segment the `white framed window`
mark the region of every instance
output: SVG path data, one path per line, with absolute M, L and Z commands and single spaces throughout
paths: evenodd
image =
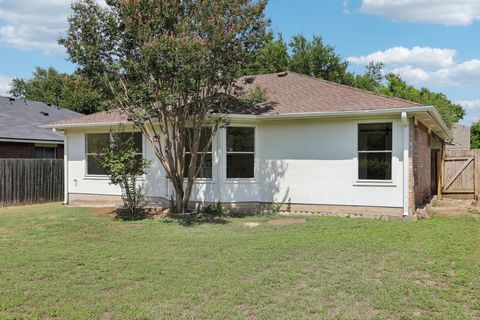
M 378 122 L 374 123 L 357 123 L 357 130 L 358 174 L 358 181 L 392 181 L 393 137 L 393 126 L 392 122 Z
M 203 165 L 199 172 L 197 179 L 212 179 L 213 173 L 213 142 L 212 144 L 206 153 Z M 211 136 L 212 132 L 212 128 L 202 128 L 201 133 L 200 142 L 198 148 L 197 161 L 196 165 L 196 169 L 198 169 L 200 165 L 201 152 L 206 148 Z M 188 178 L 188 167 L 190 163 L 191 159 L 191 154 L 188 142 L 186 144 L 185 160 L 184 169 L 184 178 Z
M 141 160 L 143 156 L 143 147 L 142 132 L 122 132 L 113 134 L 107 133 L 89 133 L 85 134 L 86 166 L 86 175 L 103 176 L 107 175 L 104 169 L 99 162 L 99 158 L 103 156 L 102 150 L 109 146 L 110 146 L 111 142 L 115 135 L 132 135 L 133 145 L 136 151 L 138 159 Z
M 251 179 L 255 178 L 255 127 L 237 127 L 234 126 L 226 128 L 226 179 Z

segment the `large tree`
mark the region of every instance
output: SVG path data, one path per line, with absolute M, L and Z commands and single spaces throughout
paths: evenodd
M 16 97 L 28 100 L 39 101 L 58 106 L 78 112 L 86 114 L 95 112 L 100 109 L 102 98 L 99 92 L 95 90 L 91 82 L 87 79 L 77 74 L 71 74 L 61 73 L 52 67 L 47 69 L 39 67 L 36 67 L 31 79 L 27 80 L 20 78 L 14 78 L 11 83 L 11 88 L 9 93 Z
M 79 66 L 79 72 L 95 82 L 109 94 L 110 106 L 128 115 L 134 125 L 140 128 L 147 140 L 151 143 L 175 190 L 176 207 L 182 212 L 187 209 L 193 184 L 203 165 L 206 154 L 219 128 L 226 123 L 232 96 L 239 93 L 238 79 L 254 58 L 257 50 L 265 44 L 268 21 L 264 18 L 265 0 L 107 0 L 107 6 L 100 6 L 93 0 L 77 0 L 72 4 L 73 14 L 69 19 L 68 35 L 59 41 L 67 48 L 70 59 Z M 205 147 L 199 148 L 201 137 L 206 134 L 208 138 Z M 186 149 L 190 155 L 186 164 Z
M 245 73 L 249 75 L 265 74 L 270 73 L 275 73 L 284 71 L 288 70 L 289 62 L 290 58 L 288 54 L 287 46 L 283 39 L 280 33 L 276 39 L 272 38 L 268 40 L 266 44 L 258 51 L 252 64 L 248 66 L 248 67 Z
M 348 62 L 343 60 L 335 51 L 335 47 L 325 44 L 320 36 L 314 36 L 311 41 L 307 40 L 303 35 L 295 35 L 289 45 L 291 47 L 292 53 L 290 61 L 290 70 L 299 73 L 308 75 L 339 83 L 343 83 L 347 84 L 348 80 L 348 74 L 347 70 L 348 66 Z
M 477 122 L 472 123 L 470 130 L 471 130 L 470 142 L 472 150 L 473 149 L 479 149 L 480 147 L 480 121 L 475 121 Z
M 433 92 L 425 88 L 419 89 L 406 83 L 399 75 L 393 74 L 383 75 L 383 64 L 372 62 L 367 65 L 364 73 L 358 74 L 348 71 L 349 64 L 336 53 L 334 47 L 325 43 L 320 36 L 315 36 L 310 40 L 301 35 L 293 36 L 289 45 L 291 49 L 290 55 L 286 48 L 287 46 L 281 37 L 270 41 L 257 54 L 255 62 L 247 69 L 247 74 L 256 74 L 277 72 L 284 68 L 286 59 L 288 65 L 285 69 L 311 76 L 355 87 L 373 92 L 377 92 L 436 107 L 446 124 L 450 127 L 464 116 L 465 112 L 461 106 L 450 101 L 444 94 Z
M 426 105 L 435 106 L 445 123 L 450 128 L 465 116 L 465 110 L 458 104 L 454 103 L 450 100 L 449 100 L 445 94 L 433 92 L 425 88 L 419 89 L 411 85 L 408 85 L 399 75 L 390 73 L 386 75 L 386 85 L 380 87 L 377 91 L 384 94 L 412 101 Z

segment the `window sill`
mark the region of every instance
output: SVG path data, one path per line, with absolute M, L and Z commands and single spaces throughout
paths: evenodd
M 194 185 L 199 184 L 215 184 L 215 180 L 212 178 L 198 178 L 194 180 Z M 187 183 L 187 178 L 184 178 L 184 183 Z
M 366 180 L 358 180 L 352 185 L 357 186 L 366 186 L 385 187 L 395 187 L 398 185 L 397 184 L 390 180 L 386 181 L 370 180 L 372 181 Z
M 105 175 L 87 175 L 82 178 L 85 180 L 101 180 L 110 181 L 110 177 Z M 144 176 L 137 176 L 137 181 L 144 181 L 146 180 Z
M 258 181 L 254 178 L 226 178 L 228 179 L 224 179 L 223 183 L 226 184 L 256 184 L 257 182 Z

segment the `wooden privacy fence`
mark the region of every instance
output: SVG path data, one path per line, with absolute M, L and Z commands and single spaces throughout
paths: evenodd
M 480 191 L 480 149 L 476 149 L 474 150 L 448 150 L 444 151 L 442 159 L 441 190 L 442 197 L 448 198 L 469 199 L 478 199 Z
M 36 159 L 0 159 L 0 206 L 28 204 L 63 201 L 64 193 L 64 160 Z

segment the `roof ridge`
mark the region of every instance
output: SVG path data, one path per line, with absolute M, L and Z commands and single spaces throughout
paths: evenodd
M 336 86 L 343 87 L 351 90 L 368 94 L 396 100 L 404 102 L 421 106 L 423 106 L 422 104 L 412 101 L 380 93 L 362 89 L 347 85 L 315 77 L 299 73 L 292 71 L 285 71 L 289 73 L 295 74 L 295 75 L 322 82 Z M 277 73 L 273 73 L 271 74 L 275 74 Z

